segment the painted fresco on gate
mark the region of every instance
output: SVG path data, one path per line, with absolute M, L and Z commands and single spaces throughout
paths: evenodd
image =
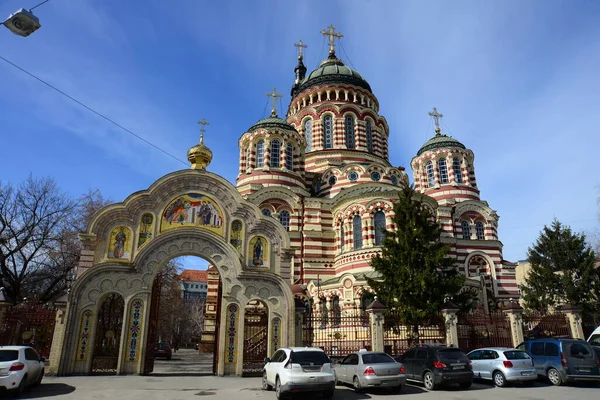
M 144 213 L 140 219 L 140 224 L 138 242 L 137 246 L 140 247 L 150 240 L 153 236 L 154 224 L 154 216 L 150 213 Z
M 110 235 L 109 242 L 108 252 L 107 257 L 113 259 L 130 259 L 131 255 L 132 234 L 130 229 L 125 226 L 118 226 L 113 229 Z
M 248 250 L 248 254 L 249 266 L 260 267 L 265 267 L 269 266 L 269 246 L 268 242 L 265 237 L 259 236 L 254 236 L 250 241 Z
M 218 234 L 223 235 L 223 226 L 224 220 L 222 211 L 215 201 L 209 197 L 201 194 L 193 193 L 189 193 L 178 197 L 171 201 L 164 210 L 161 217 L 161 231 L 164 231 L 181 227 L 197 227 L 209 230 Z

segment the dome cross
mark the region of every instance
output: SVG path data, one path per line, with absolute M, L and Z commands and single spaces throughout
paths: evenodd
M 439 113 L 438 112 L 436 108 L 437 107 L 433 107 L 433 111 L 428 113 L 428 115 L 434 118 L 436 129 L 435 127 L 435 132 L 439 135 L 441 131 L 439 123 L 439 119 L 443 117 L 443 114 Z
M 266 94 L 266 96 L 271 98 L 272 104 L 272 109 L 271 114 L 272 118 L 277 116 L 277 99 L 285 97 L 281 94 L 277 93 L 277 89 L 275 88 L 274 87 L 272 92 Z
M 205 125 L 210 125 L 210 124 L 203 116 L 202 120 L 197 122 L 200 126 L 201 124 L 200 133 L 201 131 L 200 139 L 200 143 L 202 143 L 205 131 L 206 131 L 205 127 L 207 126 Z
M 301 60 L 303 59 L 303 49 L 307 48 L 308 46 L 304 44 L 303 43 L 300 39 L 298 43 L 294 43 L 294 45 L 298 50 L 298 59 Z
M 321 34 L 325 36 L 328 36 L 329 42 L 329 54 L 334 56 L 335 52 L 335 38 L 341 39 L 344 36 L 339 32 L 335 32 L 335 28 L 333 25 L 329 25 L 327 32 L 325 29 L 321 30 Z

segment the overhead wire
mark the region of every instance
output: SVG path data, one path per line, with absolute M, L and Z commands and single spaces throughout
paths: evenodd
M 40 6 L 48 2 L 49 1 L 51 0 L 46 0 L 29 9 L 29 11 L 31 11 Z

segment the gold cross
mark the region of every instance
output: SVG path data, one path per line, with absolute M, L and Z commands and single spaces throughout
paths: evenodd
M 429 112 L 428 115 L 433 117 L 435 122 L 436 130 L 435 128 L 436 133 L 440 133 L 441 132 L 439 124 L 439 119 L 443 117 L 443 114 L 439 113 L 438 112 L 435 106 L 433 109 L 433 112 Z
M 298 59 L 301 60 L 303 59 L 303 49 L 307 48 L 308 46 L 304 44 L 303 43 L 301 39 L 299 42 L 294 44 L 295 48 L 296 46 L 298 50 Z
M 199 124 L 203 126 L 200 129 L 201 134 L 200 137 L 200 142 L 204 141 L 203 140 L 203 137 L 206 130 L 205 128 L 206 126 L 211 124 L 203 117 L 203 119 L 202 120 L 197 122 Z
M 277 114 L 277 99 L 280 98 L 285 97 L 281 94 L 277 93 L 277 89 L 275 87 L 272 92 L 266 94 L 266 96 L 271 98 L 272 103 L 272 107 L 271 116 L 276 118 Z
M 327 32 L 324 28 L 321 32 L 322 35 L 330 37 L 329 38 L 329 54 L 331 55 L 335 54 L 335 38 L 341 39 L 344 36 L 340 33 L 335 31 L 334 25 L 330 25 Z

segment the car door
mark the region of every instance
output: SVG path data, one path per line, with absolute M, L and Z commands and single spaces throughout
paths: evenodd
M 482 351 L 480 350 L 475 350 L 471 352 L 467 354 L 467 355 L 469 359 L 472 363 L 472 367 L 473 373 L 475 378 L 481 378 L 481 374 L 480 371 L 481 367 L 480 362 L 483 362 L 479 359 L 481 359 L 481 355 Z
M 418 380 L 422 380 L 423 374 L 427 366 L 427 362 L 429 358 L 429 353 L 427 348 L 418 348 L 416 354 L 413 364 L 413 379 Z
M 359 360 L 358 356 L 355 352 L 349 356 L 348 361 L 346 366 L 345 364 L 345 378 L 347 383 L 352 383 L 355 375 L 358 374 L 357 367 L 358 369 Z
M 481 356 L 480 368 L 481 374 L 481 379 L 492 379 L 492 372 L 494 368 L 495 360 L 499 358 L 499 356 L 496 351 L 492 350 L 483 350 Z
M 568 370 L 567 374 L 576 375 L 597 375 L 597 369 L 596 360 L 593 348 L 585 342 L 569 342 L 565 341 L 563 344 L 563 352 L 567 360 Z
M 346 370 L 348 367 L 348 363 L 350 358 L 352 354 L 349 355 L 345 357 L 345 358 L 335 365 L 334 369 L 336 374 L 336 377 L 339 382 L 347 382 L 346 378 L 347 372 L 346 374 Z
M 405 372 L 407 379 L 413 379 L 413 373 L 412 375 L 413 368 L 413 364 L 416 353 L 416 349 L 411 349 L 398 358 L 398 361 L 402 363 L 402 364 L 405 368 Z
M 556 342 L 546 341 L 545 344 L 544 351 L 545 361 L 543 367 L 543 372 L 547 371 L 551 366 L 559 370 L 559 372 L 562 368 L 562 365 L 559 346 Z
M 530 347 L 528 352 L 533 360 L 534 366 L 536 369 L 537 373 L 545 376 L 545 370 L 546 358 L 544 350 L 545 343 L 540 341 L 541 342 L 531 342 Z
M 284 350 L 277 350 L 273 356 L 270 362 L 265 365 L 265 369 L 267 373 L 267 382 L 273 386 L 275 382 L 275 377 L 277 373 L 278 368 L 280 368 L 282 362 L 286 359 L 286 354 Z
M 31 384 L 37 380 L 39 376 L 41 369 L 40 359 L 39 356 L 35 350 L 31 348 L 25 348 L 24 351 L 25 358 L 25 362 L 27 366 L 28 372 L 28 380 L 27 384 Z

